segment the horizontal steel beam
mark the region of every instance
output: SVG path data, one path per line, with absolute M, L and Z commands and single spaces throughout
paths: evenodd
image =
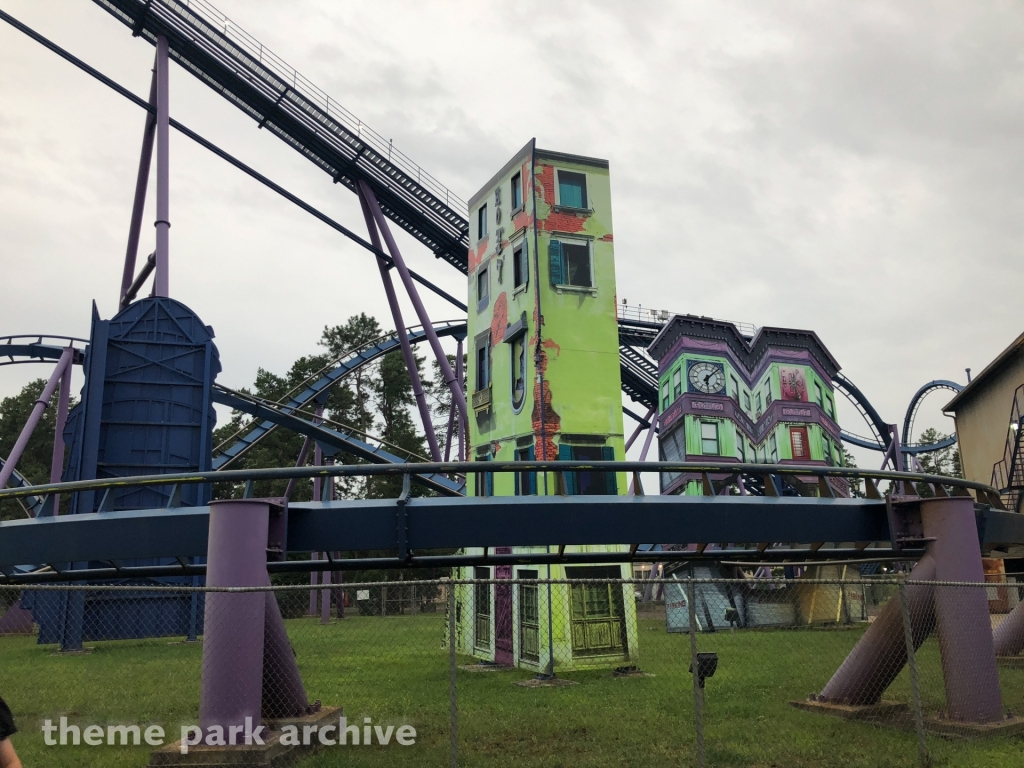
M 352 500 L 300 503 L 289 506 L 287 549 L 300 552 L 317 551 L 390 550 L 405 546 L 410 552 L 447 548 L 519 546 L 601 545 L 658 542 L 697 543 L 744 542 L 781 542 L 792 543 L 889 541 L 889 534 L 884 502 L 861 499 L 822 499 L 797 497 L 681 496 L 572 496 L 564 497 L 414 498 L 402 506 L 395 500 Z M 9 572 L 16 565 L 206 556 L 209 507 L 196 507 L 85 514 L 0 523 L 0 569 Z M 399 542 L 399 527 L 405 531 L 404 542 Z

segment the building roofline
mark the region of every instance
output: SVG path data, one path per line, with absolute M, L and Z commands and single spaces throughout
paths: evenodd
M 536 152 L 538 156 L 553 160 L 593 166 L 609 169 L 609 160 L 572 154 L 537 148 Z
M 806 347 L 827 373 L 832 376 L 842 368 L 814 331 L 767 326 L 760 328 L 752 338 L 744 337 L 732 323 L 701 316 L 676 314 L 670 319 L 647 348 L 648 353 L 659 361 L 659 348 L 662 355 L 675 340 L 669 336 L 678 336 L 681 332 L 678 327 L 685 323 L 696 324 L 714 328 L 729 336 L 736 347 L 736 351 L 742 351 L 746 357 L 752 357 L 760 346 L 794 346 L 785 344 L 784 336 L 798 336 L 810 342 Z
M 1017 353 L 1024 353 L 1024 333 L 1022 333 L 960 391 L 942 408 L 943 412 L 955 411 L 957 407 L 961 405 L 976 394 L 981 384 L 1002 370 Z
M 475 194 L 471 196 L 468 202 L 468 210 L 472 211 L 476 204 L 487 195 L 498 181 L 515 166 L 520 163 L 525 156 L 530 155 L 535 151 L 536 138 L 531 138 L 520 150 L 513 155 L 511 159 L 478 190 Z

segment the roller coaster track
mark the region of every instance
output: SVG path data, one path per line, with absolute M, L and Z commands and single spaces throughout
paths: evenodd
M 328 174 L 335 181 L 354 191 L 361 180 L 371 186 L 385 215 L 462 273 L 468 272 L 468 209 L 464 202 L 327 95 L 204 0 L 94 0 L 136 34 L 155 44 L 158 35 L 167 38 L 170 56 L 191 73 Z
M 907 453 L 907 447 L 913 449 L 923 447 L 919 445 L 912 445 L 914 422 L 918 411 L 924 399 L 929 393 L 940 390 L 948 390 L 958 394 L 963 388 L 961 384 L 947 380 L 934 380 L 922 386 L 912 398 L 908 406 L 903 423 L 902 438 L 904 449 Z M 944 440 L 932 444 L 928 444 L 931 450 L 939 450 L 954 445 L 956 441 L 956 435 L 954 434 Z
M 45 334 L 27 334 L 0 337 L 0 366 L 17 364 L 57 362 L 67 347 L 72 346 L 74 351 L 72 360 L 74 364 L 81 364 L 84 358 L 84 349 L 78 345 L 88 344 L 87 340 L 74 337 Z M 45 502 L 45 497 L 31 496 L 24 499 L 22 503 L 35 515 L 39 514 Z M 26 488 L 32 485 L 26 478 L 15 470 L 8 481 L 8 487 L 21 487 Z M 4 459 L 0 457 L 0 469 L 4 466 Z
M 406 463 L 407 459 L 395 455 L 361 440 L 351 434 L 322 425 L 315 424 L 307 418 L 297 415 L 294 409 L 286 408 L 214 384 L 211 395 L 213 401 L 250 414 L 264 421 L 259 425 L 266 433 L 276 426 L 281 426 L 312 438 L 317 442 L 355 456 L 372 464 L 395 464 Z M 416 475 L 413 481 L 447 496 L 465 496 L 465 484 L 440 474 Z
M 304 383 L 298 391 L 285 402 L 269 404 L 260 400 L 264 407 L 270 407 L 286 415 L 294 414 L 303 408 L 326 397 L 330 389 L 344 377 L 391 352 L 400 349 L 400 343 L 396 333 L 392 333 L 353 350 L 311 380 Z M 255 425 L 234 443 L 219 453 L 213 460 L 213 470 L 223 470 L 280 425 L 280 421 L 269 418 Z M 466 322 L 444 321 L 433 325 L 435 333 L 439 336 L 464 336 L 466 332 Z M 408 330 L 409 343 L 415 344 L 426 339 L 426 331 L 421 327 L 415 327 Z M 244 399 L 249 397 L 225 388 L 215 388 L 215 400 L 219 391 Z M 357 440 L 360 446 L 358 450 L 364 451 L 370 446 Z M 243 406 L 237 410 L 253 413 Z M 375 455 L 382 455 L 378 449 L 373 449 Z M 389 454 L 395 461 L 405 461 Z M 233 403 L 222 403 L 234 407 Z

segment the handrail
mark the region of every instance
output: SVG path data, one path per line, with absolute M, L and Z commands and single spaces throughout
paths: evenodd
M 600 471 L 611 472 L 653 472 L 773 475 L 836 477 L 887 480 L 929 484 L 976 490 L 986 495 L 998 495 L 998 491 L 989 485 L 963 479 L 917 472 L 903 472 L 842 467 L 721 462 L 557 461 L 536 461 L 508 462 L 491 461 L 485 462 L 437 462 L 386 464 L 339 464 L 317 467 L 294 467 L 167 474 L 87 480 L 32 486 L 30 490 L 16 488 L 0 490 L 0 500 L 25 496 L 131 487 L 210 483 L 234 483 L 249 480 L 268 480 L 389 475 L 454 474 L 530 472 Z

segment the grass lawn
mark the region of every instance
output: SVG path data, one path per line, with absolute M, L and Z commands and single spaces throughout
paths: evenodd
M 527 690 L 511 682 L 533 676 L 524 671 L 458 672 L 460 764 L 468 766 L 689 766 L 694 764 L 693 703 L 687 636 L 665 634 L 663 621 L 642 619 L 639 634 L 641 666 L 651 677 L 617 679 L 604 672 L 566 673 L 578 686 Z M 801 712 L 786 703 L 820 689 L 860 636 L 860 629 L 719 633 L 699 637 L 701 650 L 715 650 L 721 658 L 718 674 L 708 682 L 705 727 L 709 766 L 822 766 L 879 768 L 917 765 L 915 734 Z M 176 740 L 180 724 L 194 721 L 198 707 L 201 646 L 157 640 L 90 643 L 91 654 L 62 656 L 26 637 L 0 637 L 0 693 L 14 709 L 23 732 L 13 740 L 27 767 L 41 766 L 125 768 L 147 764 L 148 747 L 46 747 L 39 729 L 42 720 L 66 715 L 74 724 L 158 723 Z M 412 723 L 419 733 L 415 746 L 331 747 L 303 763 L 304 768 L 335 766 L 424 766 L 449 764 L 447 651 L 442 647 L 443 615 L 352 617 L 325 627 L 308 618 L 287 621 L 311 700 L 344 707 L 351 723 L 370 716 L 375 724 Z M 970 742 L 928 738 L 936 765 L 1005 768 L 1024 764 L 1024 739 L 997 738 Z M 938 713 L 944 701 L 937 643 L 932 637 L 919 654 L 925 707 Z M 1000 670 L 1005 705 L 1024 713 L 1024 670 Z M 886 699 L 909 700 L 909 685 L 905 671 L 886 695 Z

